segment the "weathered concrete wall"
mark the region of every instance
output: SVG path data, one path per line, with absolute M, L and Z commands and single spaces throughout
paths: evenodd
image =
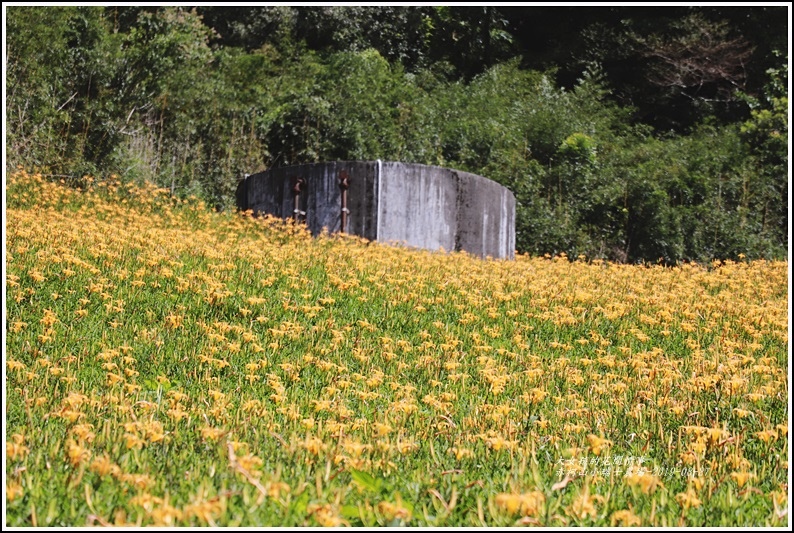
M 340 169 L 346 169 L 349 175 L 348 204 L 349 214 L 347 226 L 347 232 L 351 234 L 356 235 L 372 240 L 378 240 L 377 229 L 377 162 L 345 162 Z
M 477 175 L 456 170 L 458 182 L 457 238 L 456 249 L 463 250 L 482 257 L 489 256 L 496 258 L 514 258 L 515 246 L 515 197 L 508 189 L 493 181 Z
M 338 178 L 340 171 L 346 171 L 350 177 L 348 193 L 348 208 L 350 212 L 347 224 L 347 232 L 376 241 L 376 162 L 330 162 L 283 167 L 248 176 L 237 190 L 245 190 L 238 195 L 238 207 L 252 210 L 258 213 L 266 213 L 283 218 L 292 218 L 294 213 L 294 199 L 292 191 L 292 179 L 296 176 L 305 180 L 300 197 L 300 210 L 305 212 L 305 222 L 313 235 L 318 235 L 325 227 L 330 232 L 338 232 L 341 228 L 341 191 Z M 239 196 L 245 196 L 248 202 L 243 204 Z
M 455 250 L 457 226 L 457 203 L 458 189 L 457 182 L 450 170 L 438 167 L 385 161 L 382 165 L 378 206 L 378 240 L 386 242 L 395 241 L 422 248 L 434 250 L 442 248 L 448 251 Z
M 396 242 L 425 249 L 463 250 L 482 257 L 513 258 L 515 243 L 515 198 L 508 189 L 481 176 L 440 167 L 394 162 L 363 161 L 359 162 L 329 162 L 278 168 L 250 176 L 239 185 L 237 192 L 238 207 L 285 218 L 293 217 L 294 201 L 292 190 L 293 178 L 299 177 L 305 180 L 300 197 L 300 210 L 306 212 L 305 221 L 310 231 L 316 235 L 326 228 L 331 232 L 341 231 L 341 191 L 339 185 L 340 171 L 349 175 L 347 232 L 373 240 Z

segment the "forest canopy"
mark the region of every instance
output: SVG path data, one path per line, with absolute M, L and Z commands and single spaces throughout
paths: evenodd
M 118 176 L 125 180 L 154 182 L 178 197 L 197 196 L 219 209 L 233 209 L 236 184 L 246 175 L 274 166 L 329 160 L 384 159 L 451 167 L 483 175 L 508 187 L 517 198 L 517 246 L 518 252 L 666 263 L 785 256 L 788 244 L 788 6 L 678 6 L 642 7 L 364 6 L 174 7 L 152 6 L 6 6 L 6 171 L 22 166 L 80 186 L 83 175 Z

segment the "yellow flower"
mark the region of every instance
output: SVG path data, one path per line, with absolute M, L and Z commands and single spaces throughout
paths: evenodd
M 378 504 L 377 507 L 378 512 L 383 515 L 386 520 L 390 522 L 397 519 L 407 522 L 410 521 L 412 514 L 410 510 L 402 506 L 401 503 L 395 503 L 383 501 Z
M 501 493 L 496 495 L 495 502 L 496 506 L 505 510 L 508 514 L 513 515 L 517 513 L 521 505 L 521 494 Z
M 546 390 L 538 388 L 532 388 L 526 396 L 525 394 L 526 400 L 530 403 L 540 403 L 548 396 L 548 392 Z
M 619 525 L 627 527 L 635 526 L 639 526 L 642 524 L 642 520 L 631 512 L 630 510 L 622 510 L 614 512 L 611 516 L 611 523 L 612 527 L 614 527 L 619 524 Z
M 705 438 L 701 437 L 696 440 L 692 445 L 692 450 L 696 455 L 701 455 L 705 452 L 706 448 L 706 442 Z
M 302 444 L 303 448 L 313 455 L 318 455 L 326 449 L 326 445 L 318 437 L 308 436 Z
M 376 436 L 379 437 L 387 435 L 393 431 L 393 427 L 387 424 L 376 422 L 372 424 Z
M 406 454 L 418 449 L 419 445 L 413 441 L 399 441 L 395 446 L 398 452 L 402 454 Z
M 319 504 L 312 504 L 307 507 L 307 512 L 323 527 L 337 527 L 345 525 L 349 525 L 349 523 L 340 517 L 332 504 L 317 505 Z
M 165 317 L 165 322 L 167 327 L 171 329 L 175 329 L 180 328 L 184 320 L 184 317 L 179 315 L 174 314 L 170 314 Z
M 9 371 L 20 370 L 24 370 L 26 367 L 24 363 L 10 359 L 8 359 L 6 363 L 7 367 Z
M 106 374 L 107 378 L 107 382 L 106 382 L 108 386 L 113 386 L 118 383 L 123 381 L 124 379 L 123 377 L 119 375 L 114 373 L 109 372 Z
M 687 509 L 691 507 L 699 507 L 702 502 L 700 501 L 692 488 L 689 488 L 686 492 L 677 494 L 675 498 L 678 503 L 683 507 Z
M 114 469 L 114 464 L 107 455 L 104 454 L 94 459 L 90 466 L 90 470 L 95 473 L 102 477 L 111 473 Z
M 125 441 L 125 445 L 127 449 L 138 448 L 138 449 L 142 448 L 144 442 L 139 436 L 129 433 L 124 434 Z
M 71 428 L 70 432 L 76 436 L 78 440 L 90 443 L 95 439 L 95 434 L 90 430 L 93 429 L 93 425 L 89 424 L 78 424 Z
M 263 461 L 258 457 L 252 454 L 247 454 L 243 456 L 237 457 L 237 463 L 247 472 L 255 477 L 262 475 L 259 469 L 263 465 Z
M 22 496 L 24 493 L 22 486 L 14 481 L 8 481 L 6 484 L 6 500 L 10 503 Z
M 219 439 L 226 431 L 220 428 L 210 427 L 204 427 L 199 430 L 203 439 L 208 440 L 212 440 L 214 441 Z
M 625 476 L 626 483 L 631 486 L 639 486 L 644 494 L 651 494 L 658 487 L 665 487 L 659 478 L 647 472 L 643 473 L 635 474 Z
M 729 437 L 730 433 L 719 428 L 713 427 L 715 428 L 709 428 L 705 431 L 708 438 L 708 442 L 709 446 L 714 446 L 718 444 L 721 440 Z
M 288 493 L 292 490 L 288 484 L 281 482 L 269 482 L 266 487 L 266 491 L 269 497 L 274 499 L 278 499 L 281 495 L 281 493 Z
M 207 523 L 214 527 L 214 517 L 220 514 L 223 507 L 219 499 L 198 502 L 187 505 L 183 510 L 184 516 L 188 518 L 195 517 L 199 520 Z
M 777 440 L 778 436 L 776 429 L 767 430 L 756 432 L 756 436 L 764 442 L 766 443 L 772 440 L 772 441 Z
M 545 495 L 539 491 L 519 494 L 517 493 L 501 493 L 496 495 L 494 502 L 496 506 L 504 510 L 511 515 L 519 513 L 523 516 L 537 516 L 545 501 Z
M 152 421 L 144 426 L 144 430 L 146 435 L 146 439 L 150 442 L 154 443 L 159 442 L 165 439 L 165 434 L 163 426 L 160 422 Z
M 75 467 L 79 465 L 90 457 L 90 450 L 74 442 L 73 440 L 69 439 L 66 444 L 68 461 Z
M 697 459 L 697 454 L 693 451 L 687 451 L 679 454 L 679 458 L 685 466 L 691 465 L 695 463 Z
M 749 472 L 744 471 L 740 472 L 731 472 L 730 476 L 736 483 L 739 488 L 742 488 L 748 480 L 753 478 L 756 476 Z
M 592 434 L 590 434 L 586 437 L 589 443 L 589 447 L 593 454 L 597 456 L 601 454 L 602 450 L 607 447 L 611 446 L 612 442 Z
M 183 511 L 179 510 L 172 506 L 164 503 L 162 506 L 152 509 L 150 515 L 153 520 L 153 525 L 158 526 L 172 526 L 183 517 Z
M 603 503 L 604 497 L 600 495 L 589 495 L 589 491 L 586 489 L 582 494 L 574 500 L 568 510 L 569 514 L 579 519 L 584 519 L 588 517 L 595 518 L 597 514 L 597 510 L 595 506 L 595 502 Z
M 6 441 L 6 454 L 8 459 L 13 460 L 19 460 L 23 459 L 29 452 L 29 448 L 25 446 L 20 442 L 12 442 Z
M 47 329 L 52 326 L 59 321 L 58 320 L 57 315 L 52 311 L 47 308 L 44 312 L 44 315 L 42 319 L 40 319 L 40 323 L 44 325 Z

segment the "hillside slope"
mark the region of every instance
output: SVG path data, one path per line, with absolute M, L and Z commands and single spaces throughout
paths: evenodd
M 211 212 L 199 201 L 172 200 L 165 190 L 87 178 L 73 188 L 19 171 L 8 176 L 6 231 L 6 496 L 8 525 L 333 525 L 494 526 L 520 524 L 563 525 L 786 525 L 788 385 L 787 263 L 760 261 L 662 268 L 520 255 L 516 261 L 481 260 L 459 253 L 429 253 L 329 234 L 313 239 L 301 228 L 282 221 Z

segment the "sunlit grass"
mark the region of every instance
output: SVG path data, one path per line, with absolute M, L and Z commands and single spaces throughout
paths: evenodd
M 310 237 L 301 227 L 268 218 L 213 213 L 198 200 L 179 201 L 154 188 L 86 179 L 79 190 L 19 171 L 8 176 L 6 275 L 6 500 L 8 525 L 323 525 L 502 526 L 506 525 L 781 526 L 788 522 L 788 370 L 787 263 L 763 261 L 665 267 L 630 266 L 554 257 L 497 261 L 392 247 L 347 236 Z

